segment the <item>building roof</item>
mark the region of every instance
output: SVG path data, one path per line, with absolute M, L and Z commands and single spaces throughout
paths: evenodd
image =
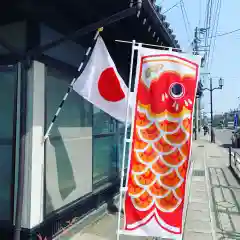
M 131 7 L 134 8 L 140 0 L 81 0 L 83 1 L 75 0 L 38 0 L 32 1 L 20 0 L 8 6 L 14 14 L 14 19 L 18 15 L 21 17 L 26 15 L 46 23 L 49 25 L 53 26 L 63 33 L 67 34 L 83 27 L 107 18 L 108 17 L 119 12 L 127 9 Z M 136 13 L 132 12 L 132 16 L 126 18 L 116 22 L 116 24 L 109 25 L 110 28 L 114 25 L 115 28 L 121 29 L 121 35 L 128 35 L 123 32 L 131 32 L 128 36 L 128 40 L 133 40 L 130 38 L 138 35 L 139 40 L 144 39 L 144 35 L 148 34 L 154 43 L 158 42 L 170 47 L 179 48 L 178 42 L 168 22 L 166 22 L 166 17 L 161 12 L 161 8 L 155 5 L 155 1 L 151 0 L 142 0 L 141 11 L 140 15 L 138 19 L 141 23 L 139 27 L 135 20 L 133 25 L 131 22 L 136 17 Z M 145 20 L 145 24 L 143 24 L 144 18 Z M 151 28 L 149 32 L 149 27 Z
M 172 29 L 170 28 L 170 24 L 166 21 L 166 17 L 161 12 L 161 8 L 155 5 L 154 0 L 142 0 L 142 5 L 140 0 L 80 0 L 36 0 L 32 1 L 28 0 L 9 1 L 0 11 L 11 12 L 15 14 L 0 14 L 0 23 L 5 24 L 12 21 L 18 21 L 28 19 L 38 22 L 44 23 L 64 35 L 68 35 L 80 29 L 85 28 L 84 33 L 79 37 L 72 39 L 87 49 L 93 37 L 95 30 L 86 27 L 102 22 L 107 23 L 110 16 L 114 20 L 115 13 L 122 13 L 122 18 L 108 24 L 104 28 L 102 35 L 113 58 L 121 74 L 127 79 L 129 67 L 129 59 L 131 46 L 116 44 L 115 39 L 130 41 L 135 40 L 138 42 L 161 45 L 176 48 L 180 48 Z M 141 5 L 140 12 L 138 12 L 137 5 L 137 1 Z
M 180 44 L 179 46 L 177 39 L 176 41 L 176 35 L 174 35 L 173 30 L 170 26 L 170 22 L 169 24 L 166 20 L 166 16 L 165 15 L 161 13 L 161 7 L 155 4 L 155 1 L 151 0 L 143 0 L 143 9 L 148 15 L 148 17 L 152 22 L 155 27 L 155 28 L 159 29 L 159 32 L 163 37 L 165 41 L 165 42 L 169 43 L 168 47 L 169 46 L 176 48 L 180 48 Z

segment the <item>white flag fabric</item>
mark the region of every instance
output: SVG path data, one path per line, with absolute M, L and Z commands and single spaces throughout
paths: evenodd
M 81 75 L 77 79 L 73 86 L 73 88 L 77 93 L 97 107 L 110 115 L 116 119 L 122 122 L 126 121 L 127 100 L 128 92 L 128 88 L 119 74 L 113 61 L 109 53 L 101 36 L 99 36 L 88 63 Z M 128 124 L 130 122 L 132 109 L 130 107 L 129 112 Z

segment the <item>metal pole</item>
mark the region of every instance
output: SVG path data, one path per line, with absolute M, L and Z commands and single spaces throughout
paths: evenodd
M 232 151 L 231 153 L 231 147 L 229 147 L 229 167 L 231 167 L 231 155 Z
M 201 97 L 197 100 L 199 100 L 198 103 L 198 119 L 199 117 L 198 126 L 198 131 L 200 134 L 201 131 L 202 121 L 201 117 L 202 118 L 201 112 L 202 114 L 201 107 Z
M 120 233 L 121 217 L 121 213 L 123 198 L 123 194 L 125 194 L 125 192 L 123 188 L 125 165 L 126 148 L 128 143 L 127 140 L 128 119 L 129 118 L 130 98 L 131 87 L 133 75 L 134 59 L 135 48 L 136 42 L 134 39 L 132 42 L 131 58 L 130 65 L 129 79 L 128 88 L 128 96 L 126 114 L 125 126 L 124 137 L 124 142 L 122 159 L 121 174 L 120 186 L 119 193 L 120 194 L 119 199 L 119 203 L 117 227 L 117 240 L 121 239 L 120 238 Z M 131 135 L 130 139 L 132 137 Z
M 198 137 L 198 133 L 199 123 L 199 97 L 197 97 L 196 100 L 196 139 Z
M 194 112 L 195 120 L 194 124 L 195 132 L 194 131 L 195 140 L 197 140 L 198 130 L 198 98 L 196 97 L 195 101 Z M 199 42 L 198 35 L 198 27 L 195 28 L 194 37 L 194 49 L 193 53 L 194 55 L 198 55 L 199 54 L 198 49 L 198 40 Z
M 194 124 L 195 132 L 194 131 L 195 140 L 197 140 L 197 132 L 198 134 L 197 123 L 198 119 L 197 118 L 197 99 L 198 101 L 197 97 L 195 101 L 194 112 L 195 120 Z
M 212 144 L 214 142 L 213 129 L 213 97 L 212 93 L 213 94 L 212 79 L 211 77 L 210 79 L 210 100 L 211 114 L 211 140 Z

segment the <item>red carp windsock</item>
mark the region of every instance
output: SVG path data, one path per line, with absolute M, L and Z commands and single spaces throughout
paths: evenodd
M 191 55 L 169 51 L 164 51 L 144 48 L 140 48 L 140 67 L 138 77 L 135 115 L 133 125 L 132 145 L 130 148 L 130 163 L 127 176 L 127 189 L 124 202 L 124 230 L 125 234 L 140 236 L 147 236 L 160 237 L 170 239 L 182 239 L 185 193 L 191 148 L 193 111 L 196 94 L 199 75 L 200 56 Z

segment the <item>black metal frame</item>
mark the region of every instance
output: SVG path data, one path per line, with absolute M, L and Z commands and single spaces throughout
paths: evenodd
M 14 232 L 13 225 L 14 216 L 15 190 L 16 186 L 15 185 L 16 177 L 15 173 L 16 161 L 19 161 L 19 173 L 25 166 L 25 146 L 26 124 L 26 111 L 27 83 L 27 74 L 25 64 L 21 64 L 19 69 L 17 62 L 12 60 L 12 56 L 8 58 L 1 61 L 1 69 L 6 68 L 15 68 L 16 72 L 16 81 L 14 99 L 15 104 L 14 108 L 13 123 L 13 127 L 12 150 L 12 177 L 11 200 L 11 208 L 12 212 L 11 217 L 11 223 L 7 224 L 1 221 L 0 232 L 1 230 L 1 236 L 5 239 L 13 239 L 13 230 Z M 20 94 L 20 136 L 19 142 L 20 140 L 19 148 L 20 146 L 19 153 L 19 159 L 16 159 L 16 155 L 17 137 L 16 139 L 17 130 L 16 126 L 17 122 L 17 110 L 18 86 L 21 89 Z M 17 209 L 21 208 L 21 202 L 23 199 L 23 193 L 18 200 L 17 198 L 16 205 L 16 214 L 15 225 L 19 226 L 19 222 L 21 221 L 21 215 L 17 214 Z M 24 233 L 24 229 L 22 233 L 19 227 L 16 229 L 17 234 L 16 237 L 21 237 L 25 236 Z M 18 179 L 17 183 L 18 185 L 18 189 L 23 188 L 23 184 L 24 178 L 22 180 Z M 20 69 L 20 73 L 18 72 Z
M 13 115 L 12 124 L 13 128 L 12 143 L 11 142 L 12 148 L 12 165 L 11 182 L 10 199 L 11 209 L 11 213 L 10 220 L 11 224 L 13 224 L 14 214 L 14 203 L 15 183 L 15 175 L 16 155 L 16 144 L 17 138 L 16 140 L 17 113 L 17 103 L 18 83 L 19 79 L 18 78 L 18 69 L 16 65 L 0 65 L 0 72 L 5 71 L 3 72 L 9 71 L 13 72 L 16 76 L 15 75 L 16 80 L 14 88 L 15 88 L 14 91 L 13 102 L 14 100 Z M 1 225 L 3 224 L 2 222 Z
M 17 240 L 21 238 L 21 230 L 22 214 L 18 214 L 23 212 L 22 211 L 23 207 L 24 191 L 24 181 L 25 175 L 20 173 L 25 173 L 25 148 L 27 129 L 26 130 L 27 110 L 27 83 L 28 75 L 29 63 L 28 61 L 24 61 L 21 65 L 21 73 L 20 90 L 21 88 L 20 95 L 20 132 L 19 161 L 19 168 L 18 187 L 18 191 L 16 202 L 16 216 L 15 225 L 14 240 Z

